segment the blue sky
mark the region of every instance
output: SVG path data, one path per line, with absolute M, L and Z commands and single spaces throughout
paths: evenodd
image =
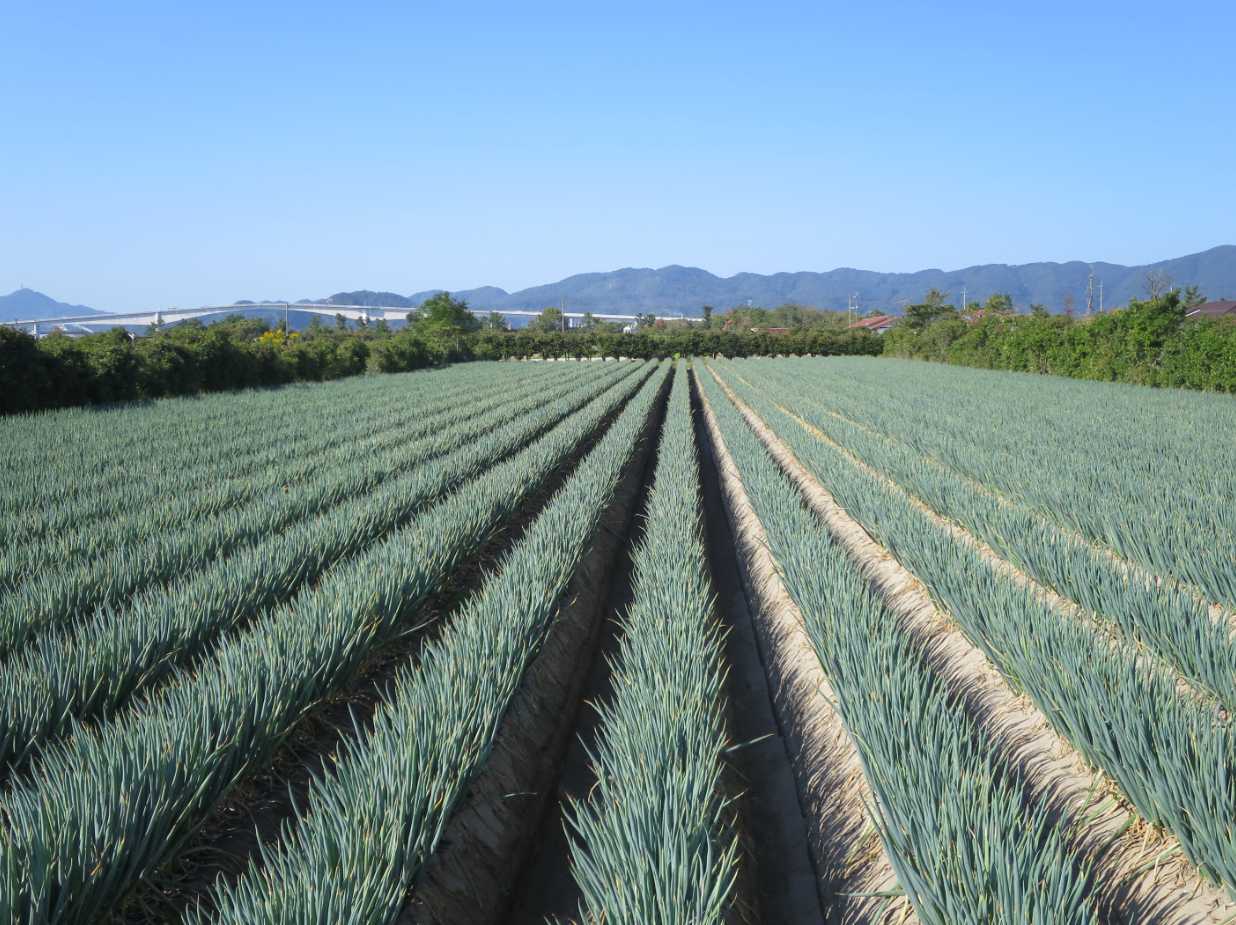
M 883 271 L 1074 258 L 1138 264 L 1236 241 L 1236 14 L 1231 3 L 1035 3 L 722 4 L 21 3 L 0 5 L 0 293 L 24 284 L 68 301 L 115 309 L 319 296 L 346 289 L 521 288 L 578 272 L 682 263 L 728 274 L 858 267 Z

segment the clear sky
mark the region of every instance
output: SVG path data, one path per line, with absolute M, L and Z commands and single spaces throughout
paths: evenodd
M 857 267 L 885 271 L 1066 258 L 1140 264 L 1236 241 L 1236 3 L 1204 3 L 585 3 L 29 3 L 0 4 L 0 293 L 24 284 L 63 300 L 118 310 L 251 299 L 316 297 L 347 289 L 520 288 L 576 273 L 629 266 L 698 265 L 720 274 Z

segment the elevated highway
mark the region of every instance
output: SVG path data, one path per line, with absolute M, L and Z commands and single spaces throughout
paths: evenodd
M 401 307 L 342 305 L 314 303 L 264 302 L 180 309 L 163 309 L 125 313 L 105 313 L 0 322 L 38 336 L 44 336 L 58 330 L 68 333 L 86 333 L 117 327 L 148 327 L 152 325 L 169 325 L 192 319 L 206 319 L 248 314 L 258 311 L 287 313 L 292 311 L 312 314 L 332 319 L 339 315 L 350 321 L 368 324 L 380 321 L 404 321 L 412 309 Z M 635 314 L 566 311 L 562 313 L 572 327 L 589 313 L 596 321 L 628 323 L 638 320 Z M 486 317 L 493 311 L 506 317 L 531 319 L 541 315 L 540 310 L 472 309 L 477 317 Z M 681 320 L 694 321 L 699 320 L 681 315 L 657 315 L 657 320 L 677 321 Z

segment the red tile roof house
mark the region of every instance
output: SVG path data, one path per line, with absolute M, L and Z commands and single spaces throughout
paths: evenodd
M 876 334 L 881 335 L 891 328 L 897 319 L 892 316 L 882 314 L 863 319 L 850 325 L 849 328 L 854 329 L 867 330 Z
M 1218 300 L 1205 303 L 1193 309 L 1186 312 L 1186 319 L 1197 319 L 1217 317 L 1229 317 L 1236 318 L 1236 300 Z

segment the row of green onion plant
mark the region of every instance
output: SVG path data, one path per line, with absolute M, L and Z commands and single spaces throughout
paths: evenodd
M 98 607 L 119 604 L 144 587 L 173 579 L 227 553 L 250 544 L 338 501 L 369 491 L 389 477 L 391 470 L 404 470 L 432 460 L 483 435 L 508 417 L 507 408 L 501 407 L 481 416 L 471 416 L 461 407 L 453 424 L 407 444 L 401 430 L 342 447 L 331 465 L 310 480 L 265 497 L 255 498 L 249 504 L 154 535 L 139 544 L 119 547 L 101 557 L 72 566 L 63 571 L 48 571 L 0 599 L 0 655 L 8 654 L 38 632 L 75 622 Z M 544 401 L 546 396 L 537 393 L 528 402 Z
M 1236 544 L 1236 446 L 1229 436 L 1236 428 L 1236 410 L 1229 396 L 929 365 L 899 361 L 842 358 L 828 361 L 751 361 L 751 366 L 779 366 L 798 381 L 796 391 L 818 394 L 852 417 L 903 438 L 953 468 L 1158 574 L 1194 584 L 1210 599 L 1236 608 L 1236 575 L 1230 551 Z
M 376 646 L 417 629 L 419 609 L 615 410 L 624 396 L 606 393 L 525 449 L 470 481 L 379 542 L 217 646 L 210 659 L 133 704 L 125 714 L 101 726 L 84 729 L 44 751 L 30 769 L 29 779 L 0 800 L 0 921 L 95 922 L 115 905 L 141 877 L 148 877 L 173 856 L 215 804 L 241 779 L 266 765 L 298 720 L 323 698 L 347 684 Z
M 343 925 L 392 922 L 400 912 L 417 873 L 434 850 L 454 809 L 488 756 L 504 714 L 548 632 L 571 577 L 588 550 L 591 537 L 663 389 L 667 367 L 649 381 L 558 492 L 476 594 L 467 600 L 440 636 L 426 647 L 418 663 L 397 674 L 392 697 L 376 712 L 371 732 L 346 748 L 330 774 L 316 781 L 302 810 L 279 843 L 234 883 L 220 886 L 212 898 L 213 914 L 202 912 L 193 920 L 235 923 L 330 921 Z
M 295 593 L 304 584 L 318 579 L 328 568 L 370 545 L 432 501 L 511 455 L 603 393 L 627 394 L 633 386 L 622 379 L 588 383 L 539 408 L 528 402 L 511 404 L 506 411 L 514 417 L 479 439 L 406 474 L 396 475 L 373 491 L 330 508 L 167 585 L 148 589 L 122 608 L 105 608 L 66 636 L 41 637 L 9 659 L 0 682 L 0 766 L 21 764 L 46 741 L 66 733 L 79 721 L 107 719 L 137 692 L 151 687 L 179 666 L 208 654 L 212 645 L 222 636 Z
M 1061 613 L 1034 591 L 1016 583 L 971 546 L 957 542 L 900 490 L 856 467 L 843 453 L 794 426 L 779 428 L 780 438 L 849 513 L 924 584 L 932 597 L 1015 688 L 1025 692 L 1052 725 L 1090 764 L 1109 774 L 1144 820 L 1172 831 L 1192 862 L 1236 897 L 1236 741 L 1231 724 L 1217 716 L 1213 704 L 1182 693 L 1175 674 L 1143 659 L 1134 647 L 1116 643 L 1092 625 Z
M 1098 921 L 1088 895 L 1087 874 L 1073 854 L 1066 831 L 1025 790 L 999 746 L 988 738 L 881 597 L 874 592 L 733 407 L 706 371 L 699 379 L 792 599 L 799 609 L 816 654 L 836 693 L 838 710 L 857 748 L 875 803 L 869 809 L 901 886 L 924 925 L 957 925 L 986 923 L 1076 925 Z
M 671 393 L 646 514 L 644 535 L 634 554 L 634 599 L 622 622 L 620 646 L 611 664 L 613 694 L 597 707 L 600 722 L 590 764 L 595 780 L 585 799 L 568 808 L 573 873 L 581 896 L 579 915 L 584 922 L 614 925 L 649 923 L 723 923 L 733 904 L 739 852 L 722 779 L 727 745 L 725 679 L 722 631 L 717 623 L 702 536 L 700 482 L 689 399 L 689 378 L 681 364 Z
M 132 474 L 100 483 L 99 495 L 112 495 L 103 519 L 78 512 L 73 504 L 63 511 L 67 520 L 50 511 L 39 523 L 41 534 L 11 539 L 0 561 L 0 587 L 12 587 L 40 571 L 63 570 L 78 560 L 95 557 L 194 520 L 211 517 L 282 490 L 283 485 L 296 485 L 328 467 L 357 443 L 376 436 L 375 451 L 397 439 L 410 442 L 427 437 L 457 422 L 461 403 L 456 395 L 449 404 L 423 401 L 421 396 L 407 396 L 410 404 L 385 402 L 338 413 L 339 421 L 326 419 L 281 439 L 277 444 L 260 451 L 254 444 L 265 442 L 266 434 L 250 434 L 242 442 L 226 431 L 218 436 L 219 442 L 230 445 L 230 454 L 208 466 L 172 453 L 160 460 L 163 469 L 158 476 L 135 479 Z M 509 402 L 547 389 L 543 376 L 538 381 L 488 389 L 474 402 L 473 415 L 482 415 Z M 555 388 L 569 387 L 572 377 L 565 373 L 550 382 Z M 151 456 L 161 451 L 151 446 L 143 451 Z
M 1236 650 L 1227 621 L 1212 619 L 1207 604 L 1175 583 L 1160 582 L 1118 560 L 1106 552 L 1015 501 L 1004 501 L 982 490 L 950 468 L 933 463 L 908 444 L 829 413 L 827 397 L 795 392 L 783 370 L 762 366 L 746 367 L 720 366 L 749 380 L 754 388 L 744 387 L 738 376 L 731 376 L 731 384 L 748 404 L 757 405 L 768 420 L 786 422 L 775 406 L 784 406 L 904 488 L 941 515 L 953 519 L 1037 581 L 1112 624 L 1127 637 L 1169 662 L 1188 682 L 1218 698 L 1228 711 L 1236 711 Z M 775 404 L 767 399 L 767 394 L 777 395 Z
M 295 458 L 297 444 L 328 446 L 351 429 L 351 422 L 371 421 L 376 428 L 410 414 L 428 417 L 458 408 L 460 394 L 499 392 L 522 379 L 497 364 L 476 364 L 414 374 L 377 377 L 363 390 L 353 380 L 281 389 L 268 393 L 235 393 L 187 402 L 172 399 L 93 416 L 68 432 L 57 426 L 62 411 L 38 417 L 38 427 L 19 427 L 11 417 L 0 422 L 0 429 L 12 451 L 9 467 L 0 476 L 4 510 L 0 514 L 0 537 L 5 543 L 48 538 L 92 521 L 122 513 L 143 502 L 164 501 L 171 492 L 210 494 L 211 484 L 222 471 L 248 476 L 274 463 Z M 200 400 L 217 411 L 206 419 L 196 412 Z M 548 374 L 529 371 L 529 379 Z

